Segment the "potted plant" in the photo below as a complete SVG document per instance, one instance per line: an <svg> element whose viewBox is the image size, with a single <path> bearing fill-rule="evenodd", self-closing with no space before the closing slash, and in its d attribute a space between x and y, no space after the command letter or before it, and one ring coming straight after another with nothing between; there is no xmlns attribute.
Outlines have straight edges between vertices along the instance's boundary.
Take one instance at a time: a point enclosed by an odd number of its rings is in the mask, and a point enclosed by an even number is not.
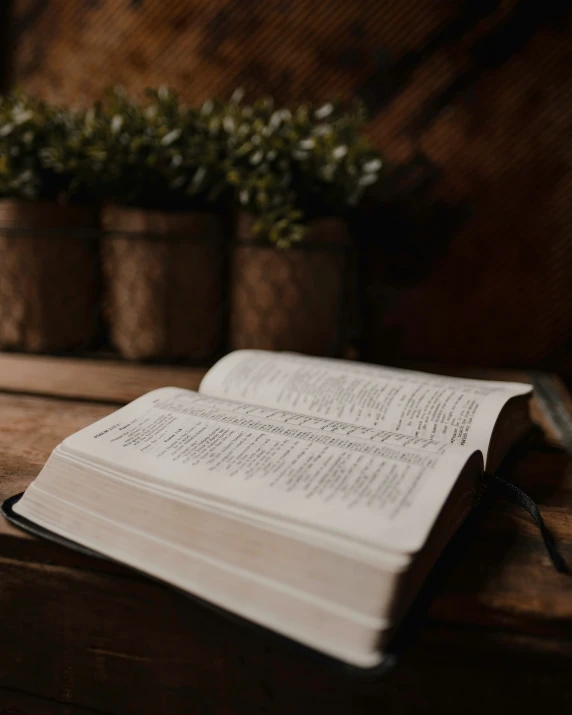
<svg viewBox="0 0 572 715"><path fill-rule="evenodd" d="M350 287L352 283L351 244L346 221L349 210L358 202L365 189L377 181L382 161L363 135L364 114L358 105L347 111L332 103L316 108L303 104L292 111L276 107L271 99L261 99L248 107L234 101L228 105L225 126L229 134L227 178L240 208L232 257L230 343L232 348L257 348L291 350L314 354L343 354L347 346L351 308Z"/></svg>
<svg viewBox="0 0 572 715"><path fill-rule="evenodd" d="M45 104L22 94L12 94L0 98L0 347L36 351L58 351L87 345L95 332L97 313L96 247L93 232L97 226L96 212L89 204L89 194L74 172L77 164L86 162L83 115Z"/></svg>
<svg viewBox="0 0 572 715"><path fill-rule="evenodd" d="M190 109L181 104L174 92L164 89L147 91L147 102L140 103L119 89L110 91L107 103L94 107L95 127L92 152L95 170L91 181L103 202L102 221L106 235L103 241L102 261L106 291L107 315L112 341L123 356L131 359L181 357L203 360L217 353L221 340L223 224L218 212L224 192L223 137L219 106L207 101L198 109Z"/></svg>

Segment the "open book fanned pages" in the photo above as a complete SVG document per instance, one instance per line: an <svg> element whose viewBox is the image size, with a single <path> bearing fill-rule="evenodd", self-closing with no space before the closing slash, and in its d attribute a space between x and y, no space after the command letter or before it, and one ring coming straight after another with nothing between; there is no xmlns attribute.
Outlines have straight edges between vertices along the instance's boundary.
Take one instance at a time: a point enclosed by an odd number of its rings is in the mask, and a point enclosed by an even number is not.
<svg viewBox="0 0 572 715"><path fill-rule="evenodd" d="M455 378L286 353L240 350L223 357L204 377L198 393L169 386L149 393L63 441L13 510L34 523L324 653L359 667L373 667L384 658L384 648L439 554L469 512L483 478L484 466L493 471L508 449L528 431L530 385Z"/></svg>

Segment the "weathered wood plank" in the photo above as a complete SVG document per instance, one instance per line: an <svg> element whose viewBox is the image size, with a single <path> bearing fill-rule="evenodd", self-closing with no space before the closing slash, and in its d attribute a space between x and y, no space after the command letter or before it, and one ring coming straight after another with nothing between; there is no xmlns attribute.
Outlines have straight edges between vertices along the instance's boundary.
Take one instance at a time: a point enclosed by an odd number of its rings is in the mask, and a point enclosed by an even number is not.
<svg viewBox="0 0 572 715"><path fill-rule="evenodd" d="M508 511L513 508L499 505L494 507L462 559L432 605L430 611L431 616L443 622L461 624L472 627L482 626L500 628L524 634L566 639L572 644L572 581L570 576L558 573L551 564L543 544L524 517ZM572 545L568 531L568 540L559 542L560 549L568 563L572 563Z"/></svg>
<svg viewBox="0 0 572 715"><path fill-rule="evenodd" d="M220 704L220 712L233 712L234 701L255 710L265 699L260 683L264 673L264 651L266 640L231 622L223 622L209 611L197 607L175 592L127 573L122 578L46 564L30 564L0 559L2 578L0 589L0 642L0 686L26 691L89 709L122 715L129 713L152 713L156 715L217 712L210 704Z"/></svg>
<svg viewBox="0 0 572 715"><path fill-rule="evenodd" d="M42 697L38 697L8 689L0 688L0 715L97 715L96 711L91 709L87 710L65 703ZM101 715L106 715L102 711Z"/></svg>
<svg viewBox="0 0 572 715"><path fill-rule="evenodd" d="M0 390L32 394L91 400L121 404L126 403L156 388L167 386L173 386L196 390L206 370L200 368L154 365L145 365L114 360L99 360L0 353Z"/></svg>
<svg viewBox="0 0 572 715"><path fill-rule="evenodd" d="M293 713L377 713L399 702L399 713L440 712L458 715L460 701L465 713L506 712L513 699L517 681L528 702L551 713L564 703L572 659L572 644L566 639L524 636L507 632L429 623L394 675L375 683L347 677L327 664L278 643L272 638L247 629L194 604L169 589L128 574L120 579L53 565L24 564L1 558L0 631L0 687L23 690L80 708L118 715L135 712L169 715L192 713L244 713L265 712L280 715ZM474 690L476 672L479 676L479 692L467 700L466 693Z"/></svg>
<svg viewBox="0 0 572 715"><path fill-rule="evenodd" d="M118 406L95 404L68 400L64 401L40 397L13 395L0 393L0 496L5 498L26 488L28 484L38 473L52 451L64 438L112 412Z"/></svg>

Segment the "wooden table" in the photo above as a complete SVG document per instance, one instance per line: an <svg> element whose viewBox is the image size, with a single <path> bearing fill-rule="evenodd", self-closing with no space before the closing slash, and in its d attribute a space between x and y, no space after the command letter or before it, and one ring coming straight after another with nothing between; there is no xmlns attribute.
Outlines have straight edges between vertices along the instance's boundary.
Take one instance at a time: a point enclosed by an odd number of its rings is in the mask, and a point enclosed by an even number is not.
<svg viewBox="0 0 572 715"><path fill-rule="evenodd" d="M418 640L406 654L399 668L384 680L373 682L342 677L327 665L227 621L170 590L115 565L83 556L24 534L0 518L0 713L67 715L98 713L155 715L257 713L281 714L300 713L477 713L510 711L555 713L572 704L572 577L557 574L550 564L534 524L522 510L499 502L488 514L465 559L460 563L433 604ZM66 359L0 355L0 498L23 491L38 472L52 449L67 435L110 413L120 404L165 383L196 388L202 373L196 370L107 364ZM510 475L536 499L568 562L572 564L572 466L565 452L537 438L514 461Z"/></svg>

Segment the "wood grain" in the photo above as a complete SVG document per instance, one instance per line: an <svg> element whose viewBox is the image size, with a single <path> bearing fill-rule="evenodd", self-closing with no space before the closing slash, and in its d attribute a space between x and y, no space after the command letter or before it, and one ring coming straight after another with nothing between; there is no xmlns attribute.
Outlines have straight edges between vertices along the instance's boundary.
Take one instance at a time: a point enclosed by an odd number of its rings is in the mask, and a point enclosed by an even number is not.
<svg viewBox="0 0 572 715"><path fill-rule="evenodd" d="M38 697L9 689L0 688L0 715L92 715L94 711L76 707L68 703L58 702L50 698Z"/></svg>
<svg viewBox="0 0 572 715"><path fill-rule="evenodd" d="M399 713L439 712L458 714L461 701L464 713L501 712L515 702L514 686L521 678L520 691L530 705L544 706L549 713L566 702L567 693L559 685L567 678L572 660L570 642L560 638L525 637L477 627L472 629L439 623L428 626L394 675L375 683L345 676L324 662L225 620L161 586L126 574L122 579L63 567L0 560L3 578L0 600L3 616L0 622L0 685L30 692L81 708L119 715L137 712L170 715L193 713L334 713L377 713L399 702ZM472 699L462 700L474 683L477 671L481 687Z"/></svg>
<svg viewBox="0 0 572 715"><path fill-rule="evenodd" d="M181 387L196 390L206 371L202 368L150 365L102 359L81 359L14 354L0 354L0 390L124 404L156 388L167 386Z"/></svg>

